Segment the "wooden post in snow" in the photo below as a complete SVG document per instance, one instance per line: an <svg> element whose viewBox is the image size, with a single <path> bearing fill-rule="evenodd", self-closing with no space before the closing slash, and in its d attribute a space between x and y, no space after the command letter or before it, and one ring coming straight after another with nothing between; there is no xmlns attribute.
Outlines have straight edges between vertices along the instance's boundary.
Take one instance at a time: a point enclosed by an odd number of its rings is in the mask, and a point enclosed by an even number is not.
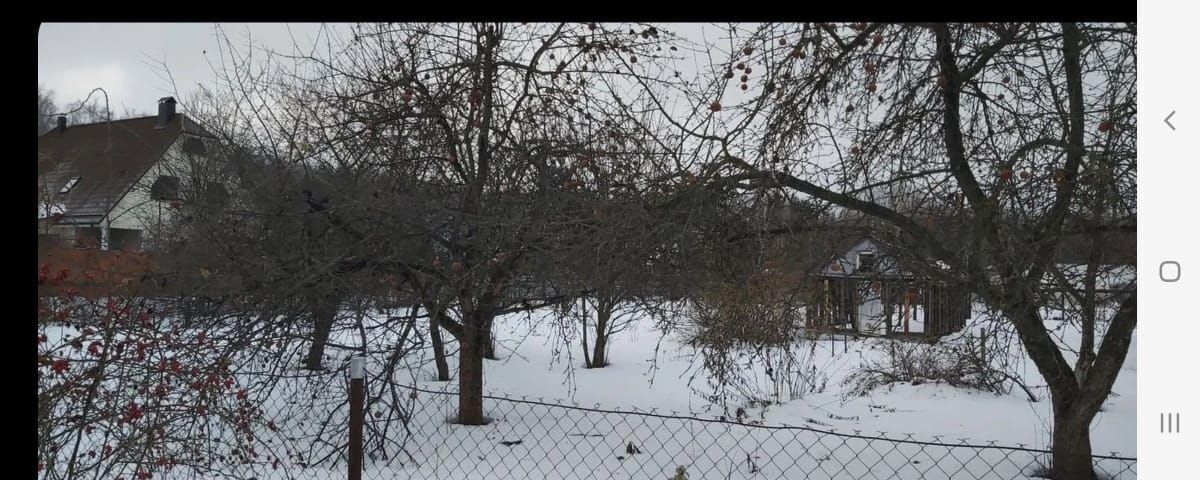
<svg viewBox="0 0 1200 480"><path fill-rule="evenodd" d="M363 467L363 438L365 357L357 356L351 359L350 388L349 396L350 404L348 462L348 480L361 480Z"/></svg>
<svg viewBox="0 0 1200 480"><path fill-rule="evenodd" d="M907 290L904 296L904 302L903 306L904 314L904 333L908 334L910 331L911 304L914 296L912 290Z"/></svg>

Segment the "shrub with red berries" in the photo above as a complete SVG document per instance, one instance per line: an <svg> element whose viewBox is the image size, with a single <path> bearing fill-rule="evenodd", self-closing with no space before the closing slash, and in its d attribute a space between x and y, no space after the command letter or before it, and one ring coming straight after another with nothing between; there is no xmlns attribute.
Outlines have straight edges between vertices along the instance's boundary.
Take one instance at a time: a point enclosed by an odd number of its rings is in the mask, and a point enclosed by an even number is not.
<svg viewBox="0 0 1200 480"><path fill-rule="evenodd" d="M212 331L173 324L168 316L143 299L114 297L92 300L67 295L39 298L37 346L38 350L39 466L62 478L90 478L96 471L106 471L109 478L148 478L176 467L183 460L192 465L211 463L217 456L213 450L252 445L260 431L269 432L262 408L254 408L255 389L236 378L230 355L224 347L232 337L215 337ZM79 449L64 449L54 439L80 437ZM53 278L69 276L70 271L59 271ZM226 432L213 439L211 431Z"/></svg>

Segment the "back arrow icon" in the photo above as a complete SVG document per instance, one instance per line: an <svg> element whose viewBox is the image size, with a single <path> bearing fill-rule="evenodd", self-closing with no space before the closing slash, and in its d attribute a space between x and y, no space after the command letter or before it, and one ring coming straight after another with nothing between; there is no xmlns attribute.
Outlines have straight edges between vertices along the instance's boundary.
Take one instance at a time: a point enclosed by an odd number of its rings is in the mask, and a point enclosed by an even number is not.
<svg viewBox="0 0 1200 480"><path fill-rule="evenodd" d="M1175 127L1171 124L1169 120L1171 119L1176 112L1172 110L1164 120L1165 123L1173 130L1175 130Z"/></svg>

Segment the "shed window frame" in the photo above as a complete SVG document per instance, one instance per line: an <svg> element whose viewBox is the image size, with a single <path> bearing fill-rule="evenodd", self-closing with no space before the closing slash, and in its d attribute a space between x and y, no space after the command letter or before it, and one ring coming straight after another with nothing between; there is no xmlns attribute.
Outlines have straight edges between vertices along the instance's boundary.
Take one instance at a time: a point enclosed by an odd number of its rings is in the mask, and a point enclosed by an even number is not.
<svg viewBox="0 0 1200 480"><path fill-rule="evenodd" d="M856 270L865 271L875 271L878 263L878 259L875 250L863 250L857 252L856 263ZM867 261L864 263L864 257L865 256Z"/></svg>

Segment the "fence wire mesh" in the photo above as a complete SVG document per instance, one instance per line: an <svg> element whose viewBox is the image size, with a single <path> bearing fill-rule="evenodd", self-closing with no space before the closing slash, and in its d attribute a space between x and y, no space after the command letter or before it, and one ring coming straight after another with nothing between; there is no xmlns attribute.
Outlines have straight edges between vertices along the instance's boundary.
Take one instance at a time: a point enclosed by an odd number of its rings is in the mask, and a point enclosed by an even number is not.
<svg viewBox="0 0 1200 480"><path fill-rule="evenodd" d="M485 396L485 411L490 424L470 427L453 423L458 407L457 392L403 386L405 410L398 418L367 406L363 479L485 479L510 478L581 479L842 479L1002 479L1045 478L1050 470L1050 451L1024 447L970 443L963 439L950 440L858 431L846 432L794 425L766 425L746 419L702 418L671 412L605 409L525 397ZM288 451L322 451L320 458L298 454L291 461L244 465L238 478L346 479L345 437L320 439L333 448L315 449L298 445ZM1095 472L1102 479L1136 479L1136 459L1114 455L1094 455Z"/></svg>

